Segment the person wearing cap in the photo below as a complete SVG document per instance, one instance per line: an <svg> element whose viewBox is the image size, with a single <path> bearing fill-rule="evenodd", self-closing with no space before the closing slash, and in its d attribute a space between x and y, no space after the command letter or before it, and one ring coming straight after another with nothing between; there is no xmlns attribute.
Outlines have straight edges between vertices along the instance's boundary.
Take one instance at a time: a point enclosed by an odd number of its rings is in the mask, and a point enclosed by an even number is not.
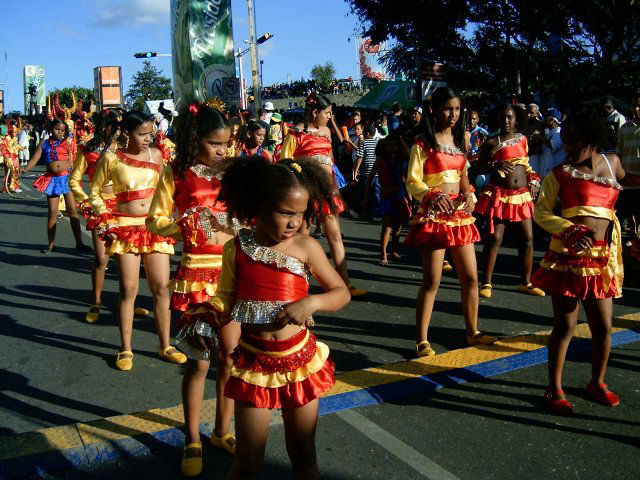
<svg viewBox="0 0 640 480"><path fill-rule="evenodd" d="M272 114L271 119L270 127L268 130L268 134L265 143L265 149L273 154L278 147L278 146L282 144L283 139L282 120L282 115L276 112Z"/></svg>
<svg viewBox="0 0 640 480"><path fill-rule="evenodd" d="M421 107L417 106L412 109L411 114L414 126L419 124L420 123L423 111Z"/></svg>
<svg viewBox="0 0 640 480"><path fill-rule="evenodd" d="M268 101L264 103L264 110L266 111L265 118L263 119L266 123L270 123L274 110L274 106L272 102Z"/></svg>
<svg viewBox="0 0 640 480"><path fill-rule="evenodd" d="M540 170L539 174L542 179L549 172L564 161L566 155L563 149L563 144L560 136L561 126L561 115L560 111L554 108L549 108L544 122L545 131L545 135L539 135L538 139L541 144L541 151L539 159Z"/></svg>

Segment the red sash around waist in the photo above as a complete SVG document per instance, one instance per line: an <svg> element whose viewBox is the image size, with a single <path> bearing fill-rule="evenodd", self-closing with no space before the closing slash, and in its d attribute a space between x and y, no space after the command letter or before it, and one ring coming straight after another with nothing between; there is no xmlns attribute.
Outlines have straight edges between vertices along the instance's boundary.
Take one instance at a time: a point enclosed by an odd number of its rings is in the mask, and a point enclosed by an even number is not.
<svg viewBox="0 0 640 480"><path fill-rule="evenodd" d="M142 199L150 197L154 194L155 188L149 188L149 189L130 191L121 192L116 194L115 197L118 203L125 203L130 201Z"/></svg>

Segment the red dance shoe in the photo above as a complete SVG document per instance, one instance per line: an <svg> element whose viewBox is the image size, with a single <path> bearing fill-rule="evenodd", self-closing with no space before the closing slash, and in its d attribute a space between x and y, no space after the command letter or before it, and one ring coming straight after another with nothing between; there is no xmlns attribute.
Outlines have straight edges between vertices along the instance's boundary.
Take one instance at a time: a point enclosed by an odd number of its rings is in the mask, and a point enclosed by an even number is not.
<svg viewBox="0 0 640 480"><path fill-rule="evenodd" d="M560 389L553 391L551 389L547 389L544 394L544 404L547 409L552 413L565 416L574 414L571 403L564 397L564 393L562 389Z"/></svg>
<svg viewBox="0 0 640 480"><path fill-rule="evenodd" d="M608 388L608 385L603 383L596 383L592 381L587 385L586 390L589 397L596 402L606 406L614 407L619 405L620 401L618 396Z"/></svg>

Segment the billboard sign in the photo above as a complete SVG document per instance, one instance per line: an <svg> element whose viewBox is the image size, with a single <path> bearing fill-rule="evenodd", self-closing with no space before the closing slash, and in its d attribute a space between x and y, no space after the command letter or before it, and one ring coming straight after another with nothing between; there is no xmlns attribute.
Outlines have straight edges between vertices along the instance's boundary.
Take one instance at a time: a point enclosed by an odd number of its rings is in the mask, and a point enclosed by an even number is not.
<svg viewBox="0 0 640 480"><path fill-rule="evenodd" d="M421 75L422 82L421 86L422 94L422 100L425 100L438 88L447 86L447 73L445 65L438 63L425 63L422 68Z"/></svg>
<svg viewBox="0 0 640 480"><path fill-rule="evenodd" d="M45 67L40 65L24 65L24 112L28 113L32 111L41 111L46 105Z"/></svg>
<svg viewBox="0 0 640 480"><path fill-rule="evenodd" d="M122 72L120 66L100 66L94 68L94 91L97 107L100 110L110 107L120 107L123 105L122 82Z"/></svg>
<svg viewBox="0 0 640 480"><path fill-rule="evenodd" d="M359 70L362 78L367 78L380 81L387 80L388 76L381 57L386 49L386 43L373 44L370 37L356 37L356 44L358 55Z"/></svg>
<svg viewBox="0 0 640 480"><path fill-rule="evenodd" d="M233 39L231 7L231 0L171 0L171 23L174 102L178 109L194 101L205 101L210 98L217 97L224 101L227 106L240 104L240 86L236 73Z"/></svg>

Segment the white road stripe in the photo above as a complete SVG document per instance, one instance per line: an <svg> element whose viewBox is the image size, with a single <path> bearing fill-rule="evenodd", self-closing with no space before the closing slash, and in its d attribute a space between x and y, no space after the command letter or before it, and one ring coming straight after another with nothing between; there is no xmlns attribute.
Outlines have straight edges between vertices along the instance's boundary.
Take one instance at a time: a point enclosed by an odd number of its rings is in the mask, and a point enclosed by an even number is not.
<svg viewBox="0 0 640 480"><path fill-rule="evenodd" d="M376 443L421 474L422 476L431 480L460 480L460 479L423 455L409 445L385 430L375 423L354 410L346 410L335 413L336 415Z"/></svg>

